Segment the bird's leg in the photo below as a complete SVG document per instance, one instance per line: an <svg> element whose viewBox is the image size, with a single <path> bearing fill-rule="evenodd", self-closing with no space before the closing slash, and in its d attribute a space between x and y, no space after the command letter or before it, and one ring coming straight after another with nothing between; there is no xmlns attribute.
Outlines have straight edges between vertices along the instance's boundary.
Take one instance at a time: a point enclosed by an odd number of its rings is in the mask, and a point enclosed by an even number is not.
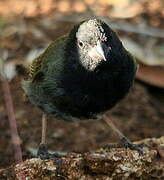
<svg viewBox="0 0 164 180"><path fill-rule="evenodd" d="M43 113L42 118L42 133L41 140L41 144L46 144L46 136L47 122L47 118L45 113Z"/></svg>
<svg viewBox="0 0 164 180"><path fill-rule="evenodd" d="M40 157L42 159L54 159L56 162L56 158L62 157L58 154L57 153L53 153L53 154L48 152L48 149L46 143L46 138L47 122L47 117L45 113L43 113L42 118L42 131L41 142L39 146L38 153L37 152L38 157Z"/></svg>
<svg viewBox="0 0 164 180"><path fill-rule="evenodd" d="M116 144L111 144L104 146L109 148L113 147L114 148L126 147L124 148L129 148L135 150L136 150L141 154L145 153L144 152L144 149L143 151L142 147L147 146L149 145L145 144L134 144L125 136L123 134L114 124L111 119L112 118L109 118L106 114L105 116L104 114L103 119L106 123L109 126L117 133L120 139L120 143Z"/></svg>
<svg viewBox="0 0 164 180"><path fill-rule="evenodd" d="M47 122L47 118L45 113L43 113L42 118L42 130L41 143L40 143L37 155L42 159L49 159L49 155L46 144L46 136Z"/></svg>

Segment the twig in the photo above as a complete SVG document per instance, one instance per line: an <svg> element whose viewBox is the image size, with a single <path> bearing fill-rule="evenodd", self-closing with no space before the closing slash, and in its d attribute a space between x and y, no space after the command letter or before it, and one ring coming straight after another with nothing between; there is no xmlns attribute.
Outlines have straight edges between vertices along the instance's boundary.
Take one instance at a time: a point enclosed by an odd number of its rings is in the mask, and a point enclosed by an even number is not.
<svg viewBox="0 0 164 180"><path fill-rule="evenodd" d="M160 29L156 28L143 24L135 24L124 22L111 20L109 17L98 16L100 17L97 17L105 21L110 24L111 27L116 30L121 30L127 32L131 32L144 35L153 37L164 38L164 31ZM95 18L96 17L95 15L91 16L90 17L90 12L88 16L88 14L80 15L70 15L58 17L57 21L74 22L78 22L87 19L91 18Z"/></svg>
<svg viewBox="0 0 164 180"><path fill-rule="evenodd" d="M11 94L10 87L7 77L5 76L4 67L4 59L0 59L1 60L0 73L0 79L2 83L2 86L4 97L6 109L8 116L10 128L11 134L11 138L14 150L14 155L16 163L22 162L22 154L20 144L20 140L17 129L17 125L14 110L13 103Z"/></svg>
<svg viewBox="0 0 164 180"><path fill-rule="evenodd" d="M21 162L22 162L22 154L20 146L20 139L18 135L17 126L14 112L12 99L9 85L8 81L4 79L2 79L2 85L3 91L5 102L6 109L8 116L10 128L11 133L11 137L13 145L14 151L14 155L16 163Z"/></svg>
<svg viewBox="0 0 164 180"><path fill-rule="evenodd" d="M112 28L116 30L120 30L128 32L132 32L134 33L141 34L153 37L164 38L164 31L160 29L149 26L145 24L134 24L125 22L121 22L117 21L118 22L112 21L110 21L109 18L101 18L103 19L110 23Z"/></svg>

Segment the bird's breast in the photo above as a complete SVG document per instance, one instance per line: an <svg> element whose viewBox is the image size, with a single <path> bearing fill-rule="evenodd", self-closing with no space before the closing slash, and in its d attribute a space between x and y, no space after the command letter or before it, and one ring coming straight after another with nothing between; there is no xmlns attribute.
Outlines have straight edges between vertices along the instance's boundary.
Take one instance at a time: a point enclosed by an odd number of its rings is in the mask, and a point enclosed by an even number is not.
<svg viewBox="0 0 164 180"><path fill-rule="evenodd" d="M66 93L69 98L69 103L68 103L72 109L72 113L79 114L80 114L85 117L89 117L91 113L92 114L99 113L113 106L116 101L117 97L116 91L115 80L115 78L112 73L103 73L105 74L100 74L90 75L86 74L86 76L74 75L65 81L65 87ZM70 108L68 112L71 112ZM69 77L68 75L67 78Z"/></svg>

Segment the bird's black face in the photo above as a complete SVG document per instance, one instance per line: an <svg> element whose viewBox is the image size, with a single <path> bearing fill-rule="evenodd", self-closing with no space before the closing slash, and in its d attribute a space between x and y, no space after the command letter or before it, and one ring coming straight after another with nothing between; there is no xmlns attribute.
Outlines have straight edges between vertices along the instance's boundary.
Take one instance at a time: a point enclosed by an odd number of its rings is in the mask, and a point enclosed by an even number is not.
<svg viewBox="0 0 164 180"><path fill-rule="evenodd" d="M110 36L111 38L110 30L106 24L105 23L95 19L87 21L86 21L81 24L78 29L76 33L77 43L78 51L80 58L80 63L88 70L92 71L100 64L104 63L108 63L110 60L110 52L112 49L111 45L110 44ZM105 25L106 28L104 28L104 23Z"/></svg>

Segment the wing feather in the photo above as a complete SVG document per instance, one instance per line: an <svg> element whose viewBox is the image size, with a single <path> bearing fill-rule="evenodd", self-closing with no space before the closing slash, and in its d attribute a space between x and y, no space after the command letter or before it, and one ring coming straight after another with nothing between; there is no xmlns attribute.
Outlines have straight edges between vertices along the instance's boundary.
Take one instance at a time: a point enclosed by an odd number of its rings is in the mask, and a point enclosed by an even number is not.
<svg viewBox="0 0 164 180"><path fill-rule="evenodd" d="M37 56L37 58L33 60L32 64L30 65L29 72L29 78L32 79L35 77L35 76L39 71L41 69L43 58L42 59L40 55L38 58Z"/></svg>

